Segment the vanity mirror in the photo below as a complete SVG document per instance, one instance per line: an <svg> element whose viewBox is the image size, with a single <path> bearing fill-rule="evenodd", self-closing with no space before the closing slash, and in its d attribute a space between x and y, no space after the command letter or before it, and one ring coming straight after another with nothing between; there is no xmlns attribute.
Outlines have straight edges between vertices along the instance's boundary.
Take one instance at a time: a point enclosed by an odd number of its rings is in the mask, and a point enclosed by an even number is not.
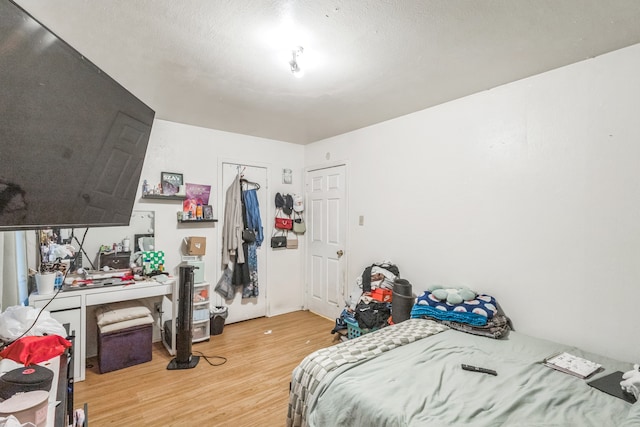
<svg viewBox="0 0 640 427"><path fill-rule="evenodd" d="M135 261L137 253L141 251L152 251L155 247L155 211L139 211L133 210L129 226L64 229L48 229L38 231L38 236L40 251L40 259L44 261L55 261L57 253L65 253L65 248L68 244L77 251L82 243L82 252L76 254L71 266L74 270L80 267L87 269L95 270L107 265L114 268L127 268L131 261ZM65 261L71 264L70 260Z"/></svg>

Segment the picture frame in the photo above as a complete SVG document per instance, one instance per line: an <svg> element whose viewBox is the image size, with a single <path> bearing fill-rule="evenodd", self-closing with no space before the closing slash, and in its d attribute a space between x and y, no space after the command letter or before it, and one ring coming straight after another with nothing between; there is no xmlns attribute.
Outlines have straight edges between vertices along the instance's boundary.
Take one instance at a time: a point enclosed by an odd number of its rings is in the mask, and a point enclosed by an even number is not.
<svg viewBox="0 0 640 427"><path fill-rule="evenodd" d="M287 168L283 169L282 170L282 183L285 184L292 184L292 170Z"/></svg>
<svg viewBox="0 0 640 427"><path fill-rule="evenodd" d="M161 177L162 195L176 195L179 191L180 187L184 185L182 173L168 172L161 172Z"/></svg>
<svg viewBox="0 0 640 427"><path fill-rule="evenodd" d="M201 208L203 208L203 219L207 220L211 220L214 219L213 214L213 209L212 205L205 205Z"/></svg>

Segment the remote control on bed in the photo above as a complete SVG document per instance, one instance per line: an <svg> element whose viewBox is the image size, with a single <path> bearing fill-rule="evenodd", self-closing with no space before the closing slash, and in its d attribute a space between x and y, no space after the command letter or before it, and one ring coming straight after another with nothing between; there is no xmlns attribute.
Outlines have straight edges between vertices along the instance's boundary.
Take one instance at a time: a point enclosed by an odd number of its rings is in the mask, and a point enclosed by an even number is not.
<svg viewBox="0 0 640 427"><path fill-rule="evenodd" d="M493 370L485 368L477 367L465 364L460 365L464 371L465 370L483 373L489 374L495 376L497 376L497 372Z"/></svg>

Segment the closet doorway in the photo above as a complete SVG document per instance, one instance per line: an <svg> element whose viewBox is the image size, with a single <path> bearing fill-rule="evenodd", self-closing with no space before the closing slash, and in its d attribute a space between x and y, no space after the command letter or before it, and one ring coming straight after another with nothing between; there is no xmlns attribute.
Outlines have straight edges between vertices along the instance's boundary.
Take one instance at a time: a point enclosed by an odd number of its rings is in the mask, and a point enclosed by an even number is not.
<svg viewBox="0 0 640 427"><path fill-rule="evenodd" d="M258 272L258 297L242 298L242 287L237 285L234 300L224 300L219 294L214 291L216 282L222 276L221 261L221 253L217 253L217 263L214 283L212 283L213 303L218 306L223 305L228 307L228 316L225 323L231 323L266 316L267 312L267 278L266 257L269 244L269 236L265 234L265 239L261 247L256 249ZM240 172L246 180L259 186L257 194L263 231L264 234L270 229L266 224L269 204L268 197L268 184L267 180L268 170L266 166L238 163L231 161L223 161L220 165L221 176L218 177L221 184L219 188L220 194L218 198L220 205L218 209L219 217L218 247L222 247L222 228L224 224L225 200L227 190L231 185ZM245 184L242 189L258 188L256 185Z"/></svg>

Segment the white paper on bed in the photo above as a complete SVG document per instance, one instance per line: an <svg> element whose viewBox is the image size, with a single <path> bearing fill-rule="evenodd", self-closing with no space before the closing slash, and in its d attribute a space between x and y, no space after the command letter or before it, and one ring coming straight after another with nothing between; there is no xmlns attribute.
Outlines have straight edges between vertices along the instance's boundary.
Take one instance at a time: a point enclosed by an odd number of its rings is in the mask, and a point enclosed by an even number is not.
<svg viewBox="0 0 640 427"><path fill-rule="evenodd" d="M549 367L581 378L587 378L598 370L602 366L599 364L591 361L574 355L567 352L562 352L545 359L544 364Z"/></svg>

